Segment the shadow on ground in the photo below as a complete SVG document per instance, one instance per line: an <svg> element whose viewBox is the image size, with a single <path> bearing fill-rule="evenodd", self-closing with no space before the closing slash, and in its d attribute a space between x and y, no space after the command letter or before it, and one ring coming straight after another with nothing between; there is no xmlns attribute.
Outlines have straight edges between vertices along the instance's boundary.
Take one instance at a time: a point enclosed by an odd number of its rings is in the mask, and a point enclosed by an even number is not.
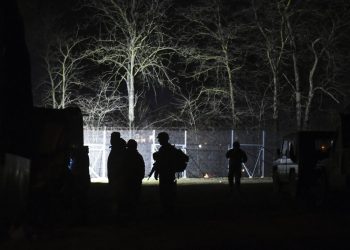
<svg viewBox="0 0 350 250"><path fill-rule="evenodd" d="M107 184L93 183L90 191L88 224L81 226L60 226L53 228L48 232L44 232L36 239L20 241L4 242L0 249L105 249L346 249L350 247L348 241L350 221L349 210L349 203L343 201L344 197L336 197L323 206L318 207L306 205L285 194L274 194L271 182L243 182L241 194L229 195L226 182L203 182L192 184L190 182L178 184L178 203L175 214L170 217L163 216L161 210L158 197L158 186L154 183L143 185L142 199L134 217L123 221L117 221L113 216L110 196Z"/></svg>

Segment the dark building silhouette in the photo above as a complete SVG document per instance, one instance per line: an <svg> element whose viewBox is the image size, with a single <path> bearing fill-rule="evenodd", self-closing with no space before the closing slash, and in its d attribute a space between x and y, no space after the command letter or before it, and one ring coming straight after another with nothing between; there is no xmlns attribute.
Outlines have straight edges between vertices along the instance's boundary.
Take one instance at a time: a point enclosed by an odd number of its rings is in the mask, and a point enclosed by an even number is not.
<svg viewBox="0 0 350 250"><path fill-rule="evenodd" d="M24 156L29 157L30 131L31 110L33 106L30 77L30 60L28 50L25 42L24 29L22 19L19 13L16 1L8 0L4 0L0 9L0 28L1 32L0 41L0 73L1 77L0 92L0 145L2 153L5 151Z"/></svg>
<svg viewBox="0 0 350 250"><path fill-rule="evenodd" d="M0 199L7 202L0 207L0 235L6 235L10 226L18 226L23 220L25 210L27 186L29 181L29 164L25 159L31 159L31 114L33 105L30 78L30 62L29 55L25 41L23 23L17 7L16 1L10 0L1 1L0 14L0 121ZM5 169L5 159L10 166Z"/></svg>

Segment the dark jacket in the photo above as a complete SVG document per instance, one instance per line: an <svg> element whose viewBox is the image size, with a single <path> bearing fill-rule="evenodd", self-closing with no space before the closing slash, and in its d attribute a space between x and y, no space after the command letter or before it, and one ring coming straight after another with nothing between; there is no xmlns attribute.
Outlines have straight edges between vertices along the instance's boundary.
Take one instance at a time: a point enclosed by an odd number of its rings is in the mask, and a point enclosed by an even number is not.
<svg viewBox="0 0 350 250"><path fill-rule="evenodd" d="M247 161L247 156L245 152L242 149L238 148L235 148L228 150L225 157L229 159L229 165L230 169L237 169L242 167L242 163L248 162Z"/></svg>
<svg viewBox="0 0 350 250"><path fill-rule="evenodd" d="M145 165L144 160L142 156L137 150L128 148L125 153L124 164L125 177L129 180L132 185L136 185L141 184L143 177L144 179L145 171Z"/></svg>
<svg viewBox="0 0 350 250"><path fill-rule="evenodd" d="M122 170L124 166L123 167L124 162L124 158L126 149L124 148L118 148L113 146L111 151L108 157L107 166L107 170L108 178L110 183L115 183L117 180L119 174Z"/></svg>
<svg viewBox="0 0 350 250"><path fill-rule="evenodd" d="M160 181L164 180L172 182L175 178L175 176L174 165L173 167L174 161L175 147L168 143L168 144L164 145L159 148L159 151L153 154L153 157L155 161L154 168L155 166L155 175L159 175Z"/></svg>

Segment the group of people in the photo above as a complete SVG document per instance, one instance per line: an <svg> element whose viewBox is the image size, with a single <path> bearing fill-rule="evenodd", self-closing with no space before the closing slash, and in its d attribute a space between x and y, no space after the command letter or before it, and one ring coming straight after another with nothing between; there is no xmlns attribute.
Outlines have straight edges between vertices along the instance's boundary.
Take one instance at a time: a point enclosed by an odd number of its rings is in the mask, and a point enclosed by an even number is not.
<svg viewBox="0 0 350 250"><path fill-rule="evenodd" d="M145 164L142 156L137 149L137 142L131 138L127 143L124 139L122 139L119 132L113 132L110 139L111 149L108 159L107 167L109 184L110 185L113 201L114 210L118 216L122 216L132 211L138 201L141 190L142 180L145 175ZM165 213L170 213L173 211L176 194L176 172L174 164L175 160L174 159L176 148L169 143L169 135L165 132L160 132L157 137L161 146L158 151L154 153L153 157L155 162L151 172L148 176L150 177L154 174L155 179L159 180L159 184L160 200Z"/></svg>
<svg viewBox="0 0 350 250"><path fill-rule="evenodd" d="M137 142L131 138L128 142L121 138L119 131L111 133L111 150L108 159L108 167L107 165L109 183L113 198L114 207L118 215L132 211L138 201L141 190L142 180L145 175L145 164L142 156L137 149ZM148 176L151 177L154 173L154 178L159 181L159 189L160 199L163 209L166 214L172 214L175 204L177 183L176 178L176 166L173 165L176 163L176 148L169 143L169 135L165 132L160 132L157 137L160 147L158 151L153 154L154 164L152 169ZM242 170L242 163L247 162L247 155L240 147L239 141L233 142L233 148L227 151L226 156L229 160L229 164L228 179L231 192L240 190L240 182Z"/></svg>
<svg viewBox="0 0 350 250"><path fill-rule="evenodd" d="M145 164L142 156L137 149L137 142L131 138L128 142L121 138L119 132L113 132L111 135L110 143L111 150L108 158L107 167L109 183L111 190L114 208L118 216L130 212L135 206L138 201L140 195L142 180L145 174Z"/></svg>

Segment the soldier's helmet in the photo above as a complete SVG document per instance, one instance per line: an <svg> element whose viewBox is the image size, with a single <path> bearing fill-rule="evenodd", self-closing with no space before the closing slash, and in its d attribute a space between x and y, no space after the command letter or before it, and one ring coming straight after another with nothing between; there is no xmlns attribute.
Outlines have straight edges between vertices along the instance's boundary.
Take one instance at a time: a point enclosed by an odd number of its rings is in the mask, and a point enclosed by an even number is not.
<svg viewBox="0 0 350 250"><path fill-rule="evenodd" d="M120 133L118 132L112 132L110 140L110 144L113 146L114 146L120 143Z"/></svg>
<svg viewBox="0 0 350 250"><path fill-rule="evenodd" d="M134 139L130 139L127 143L127 145L126 143L127 148L132 149L137 149L137 143Z"/></svg>
<svg viewBox="0 0 350 250"><path fill-rule="evenodd" d="M238 141L234 141L236 142L233 142L233 148L240 148L240 143Z"/></svg>
<svg viewBox="0 0 350 250"><path fill-rule="evenodd" d="M164 132L160 132L157 137L160 141L161 140L168 141L169 140L169 136L168 133Z"/></svg>

